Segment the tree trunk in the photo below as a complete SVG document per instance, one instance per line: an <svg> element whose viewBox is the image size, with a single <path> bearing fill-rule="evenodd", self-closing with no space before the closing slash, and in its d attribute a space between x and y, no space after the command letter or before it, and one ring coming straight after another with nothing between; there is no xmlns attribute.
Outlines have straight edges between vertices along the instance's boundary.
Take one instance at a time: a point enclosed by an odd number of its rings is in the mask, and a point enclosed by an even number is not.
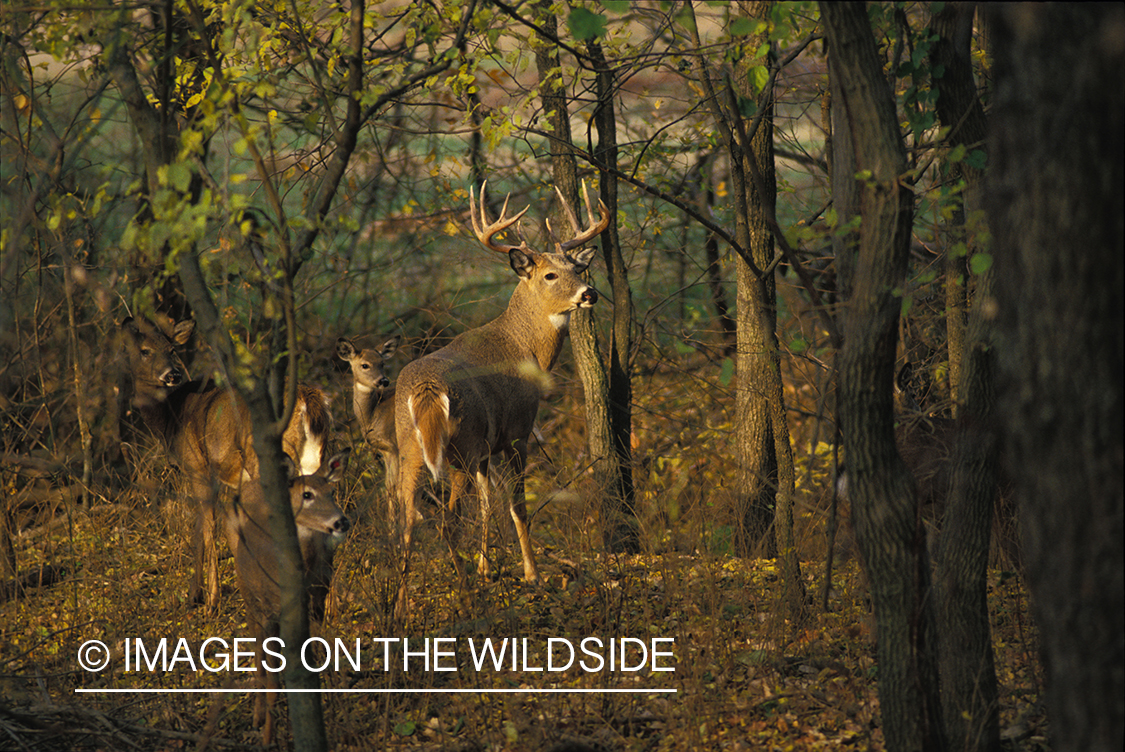
<svg viewBox="0 0 1125 752"><path fill-rule="evenodd" d="M978 210L982 171L962 161L946 165L950 179L963 182L959 205L946 228L946 301L951 394L959 421L952 455L950 491L934 557L934 576L944 719L949 741L958 750L994 751L999 749L999 701L987 604L987 571L989 544L998 486L998 456L994 425L994 357L989 309L992 299L991 272L987 272L976 281L976 306L966 327L965 316L970 282L965 249L972 240L965 229L966 214ZM970 57L974 3L951 3L934 15L930 29L938 37L931 51L931 65L945 69L935 82L939 93L937 112L941 124L949 128L948 145L982 149L986 123L973 78Z"/></svg>
<svg viewBox="0 0 1125 752"><path fill-rule="evenodd" d="M266 380L251 375L232 384L246 401L250 411L255 451L258 457L260 478L264 495L270 504L269 532L277 547L277 580L280 585L281 604L279 630L285 662L283 673L286 689L319 690L319 676L305 668L301 659L301 648L309 636L307 590L295 523L289 496L281 438L282 432L277 410L268 390ZM195 311L198 326L211 346L226 362L228 373L249 372L245 367L235 367L228 334L224 330L195 254L187 253L181 257L180 266L185 285L185 292ZM297 692L287 696L294 748L314 752L328 748L320 695L314 692Z"/></svg>
<svg viewBox="0 0 1125 752"><path fill-rule="evenodd" d="M945 750L937 672L925 537L913 480L896 449L893 431L893 374L901 300L893 292L905 278L912 224L913 194L905 181L906 157L891 91L885 81L864 4L820 3L822 22L828 39L833 72L838 75L841 97L832 101L847 117L857 169L871 174L860 191L861 224L854 286L840 361L839 407L856 531L871 586L877 622L880 707L888 750ZM848 169L837 160L836 171Z"/></svg>
<svg viewBox="0 0 1125 752"><path fill-rule="evenodd" d="M319 689L319 677L303 667L299 650L309 635L307 599L303 568L284 469L280 422L265 379L251 377L233 384L249 405L263 489L266 498L271 501L271 535L278 544L278 580L281 585L280 635L284 643L286 687L296 689ZM145 162L151 185L155 187L158 168L171 162L176 153L167 144L174 142L174 122L159 117L147 99L124 45L116 47L108 62L125 101L132 123L145 147ZM200 329L211 346L225 361L227 373L241 373L246 369L234 367L229 335L224 331L194 250L189 248L176 259L184 289L183 294L193 310ZM297 693L289 696L290 721L295 748L315 752L328 748L319 694ZM286 314L293 315L290 299Z"/></svg>
<svg viewBox="0 0 1125 752"><path fill-rule="evenodd" d="M617 505L611 502L624 484L613 437L610 402L610 380L599 346L593 310L582 309L572 313L570 334L578 372L584 388L586 412L587 442L595 485L602 497L598 504L611 513ZM552 172L554 181L566 201L578 212L581 206L575 151L572 139L565 89L561 80L561 68L557 48L553 46L557 33L557 20L546 4L542 4L539 20L547 34L536 42L536 63L541 86L541 96L553 136L551 140ZM557 206L552 212L552 226L558 228L569 227L563 212ZM603 520L603 535L608 545L611 541L610 531L616 526L615 519ZM612 216L616 216L616 206L606 203ZM611 228L617 225L611 218Z"/></svg>
<svg viewBox="0 0 1125 752"><path fill-rule="evenodd" d="M996 4L991 21L995 53L995 88L988 209L994 240L998 320L998 409L1006 459L1013 472L1023 537L1023 561L1041 641L1053 749L1063 752L1120 750L1125 732L1125 556L1123 546L1123 347L1122 292L1125 287L1123 214L1125 107L1125 6L1114 4Z"/></svg>
<svg viewBox="0 0 1125 752"><path fill-rule="evenodd" d="M612 447L614 451L616 485L606 500L611 506L603 517L607 549L614 552L635 553L640 551L640 533L636 518L635 499L632 471L631 421L632 391L630 358L632 349L633 307L627 269L622 253L617 224L617 131L614 98L616 90L613 71L606 61L600 45L592 39L586 46L596 68L597 103L594 115L599 144L593 150L598 163L604 166L599 175L601 198L611 213L610 224L601 236L602 248L614 302L611 327L608 401Z"/></svg>

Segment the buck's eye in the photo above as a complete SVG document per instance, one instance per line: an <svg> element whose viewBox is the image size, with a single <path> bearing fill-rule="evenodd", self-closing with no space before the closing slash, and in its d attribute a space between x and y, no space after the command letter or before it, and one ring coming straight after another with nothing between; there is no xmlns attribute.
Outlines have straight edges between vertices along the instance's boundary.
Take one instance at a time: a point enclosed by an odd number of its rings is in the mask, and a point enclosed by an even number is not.
<svg viewBox="0 0 1125 752"><path fill-rule="evenodd" d="M547 281L552 281L558 278L558 274L553 272L548 272L544 277Z"/></svg>
<svg viewBox="0 0 1125 752"><path fill-rule="evenodd" d="M370 365L368 364L361 364L361 368L365 371L370 369Z"/></svg>
<svg viewBox="0 0 1125 752"><path fill-rule="evenodd" d="M308 490L307 490L302 493L302 498L305 502L310 501L314 498L314 493Z"/></svg>

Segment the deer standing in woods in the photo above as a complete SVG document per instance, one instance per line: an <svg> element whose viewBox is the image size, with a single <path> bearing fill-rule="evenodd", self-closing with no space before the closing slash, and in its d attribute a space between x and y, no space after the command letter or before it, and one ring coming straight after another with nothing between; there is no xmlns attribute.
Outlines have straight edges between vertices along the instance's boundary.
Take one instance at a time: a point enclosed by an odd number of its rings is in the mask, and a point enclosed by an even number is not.
<svg viewBox="0 0 1125 752"><path fill-rule="evenodd" d="M517 223L528 209L506 218L507 199L496 222L488 221L484 185L479 208L471 191L470 214L475 235L486 249L505 255L519 280L506 311L493 321L459 335L448 345L403 367L396 386L395 412L399 459L399 500L404 513L402 578L396 607L401 615L406 610L406 591L420 477L426 468L436 481L448 472L450 479L449 509L456 510L471 479L481 507L482 535L478 572L486 576L490 569L488 549L489 464L493 456L500 456L515 473L510 511L522 552L525 580L539 579L528 529L524 487L527 447L541 397L550 380L549 373L560 353L573 311L593 306L599 295L580 278L596 249L582 247L607 227L611 216L603 203L599 202L600 218L595 219L583 184L589 227L582 231L573 211L562 201L575 235L570 241L556 241L554 252L534 252L523 239L518 245L500 245L493 238ZM441 532L453 555L455 568L462 569L445 523Z"/></svg>
<svg viewBox="0 0 1125 752"><path fill-rule="evenodd" d="M386 341L379 350L368 349L358 350L348 338L339 337L336 344L336 355L350 365L353 381L353 410L366 440L374 450L381 454L384 464L387 501L388 524L392 530L397 528L397 509L398 448L395 431L395 390L384 372L384 363L394 354L399 344L398 336Z"/></svg>
<svg viewBox="0 0 1125 752"><path fill-rule="evenodd" d="M195 523L193 533L195 565L189 596L192 602L203 602L210 612L217 606L219 594L217 550L215 536L215 507L220 489L237 491L245 482L258 479L258 459L252 444L251 421L247 405L235 392L198 381L190 381L175 348L186 343L195 328L191 320L176 323L167 333L147 319L129 317L120 326L122 345L132 382L132 406L143 424L162 441L183 473L189 497L195 505ZM322 463L331 426L326 399L318 389L302 385L298 387L297 402L282 440L284 452L296 461L304 474L312 475Z"/></svg>
<svg viewBox="0 0 1125 752"><path fill-rule="evenodd" d="M246 483L236 503L226 507L225 520L227 539L234 554L239 588L246 605L247 622L255 639L255 674L261 674L258 681L269 691L280 687L277 671L263 670L264 642L269 637L278 637L281 606L281 583L277 582L278 560L277 546L271 534L269 519L270 508L259 482ZM328 458L313 474L301 475L294 465L290 467L289 495L297 531L311 617L318 622L322 620L333 571L333 556L350 527L349 521L335 502L333 485L343 477L350 449ZM263 727L263 743L268 747L272 742L274 692L256 694L253 715L255 727Z"/></svg>

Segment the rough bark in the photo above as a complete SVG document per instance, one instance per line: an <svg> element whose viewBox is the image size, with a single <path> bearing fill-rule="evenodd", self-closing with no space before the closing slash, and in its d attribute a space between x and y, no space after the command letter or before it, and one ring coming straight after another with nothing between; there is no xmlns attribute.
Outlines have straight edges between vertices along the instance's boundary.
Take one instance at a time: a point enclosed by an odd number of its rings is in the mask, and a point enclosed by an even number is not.
<svg viewBox="0 0 1125 752"><path fill-rule="evenodd" d="M821 15L841 96L833 101L847 119L858 172L870 173L860 192L859 251L839 373L839 408L857 536L871 586L877 624L880 708L888 750L944 750L945 743L938 683L925 537L912 478L896 449L893 432L893 372L901 300L892 292L904 280L912 222L913 194L905 180L906 156L892 96L882 72L864 4L821 2Z"/></svg>
<svg viewBox="0 0 1125 752"><path fill-rule="evenodd" d="M604 166L599 175L600 194L613 218L601 238L603 254L614 302L611 324L608 403L616 485L607 500L612 506L603 518L607 548L612 551L634 553L640 551L640 532L636 522L635 496L632 472L631 420L632 390L630 357L632 350L633 306L627 268L623 257L616 219L617 209L617 131L614 99L616 91L613 69L608 65L600 45L595 41L589 41L587 50L596 67L597 105L593 114L599 142L594 152L597 163Z"/></svg>
<svg viewBox="0 0 1125 752"><path fill-rule="evenodd" d="M1020 508L1024 567L1040 635L1053 749L1063 752L1121 750L1125 725L1125 555L1123 551L1123 305L1125 238L1122 215L1125 154L1125 7L1120 4L997 4L991 17L995 56L995 89L987 198L997 281L998 409L1006 462L1011 469Z"/></svg>
<svg viewBox="0 0 1125 752"><path fill-rule="evenodd" d="M991 272L975 281L976 306L967 325L965 320L970 279L966 262L968 255L954 253L955 243L971 244L965 225L966 214L979 209L979 186L983 172L962 161L947 164L949 180L963 183L959 205L946 227L946 302L951 394L959 421L950 464L950 491L933 562L944 719L948 738L955 749L987 751L999 750L999 702L987 604L987 568L990 536L998 487L998 455L994 421L994 355L990 312L992 304ZM937 110L940 123L949 130L947 140L949 147L983 148L986 123L973 76L970 58L974 3L950 3L934 15L930 28L937 38L930 53L938 92Z"/></svg>
<svg viewBox="0 0 1125 752"><path fill-rule="evenodd" d="M593 310L580 310L572 314L570 333L578 373L584 388L588 450L595 484L605 503L611 503L623 485L622 471L614 447L610 402L610 380L605 361L599 346ZM548 34L538 41L536 49L537 70L541 84L541 96L552 134L550 142L553 181L567 202L574 208L581 207L577 169L576 150L573 145L565 87L562 82L558 50L553 41L557 35L557 20L546 4L538 22ZM552 209L552 227L565 228L569 226L560 207ZM602 533L609 544L612 521L608 522ZM607 208L615 215L617 206L607 203Z"/></svg>

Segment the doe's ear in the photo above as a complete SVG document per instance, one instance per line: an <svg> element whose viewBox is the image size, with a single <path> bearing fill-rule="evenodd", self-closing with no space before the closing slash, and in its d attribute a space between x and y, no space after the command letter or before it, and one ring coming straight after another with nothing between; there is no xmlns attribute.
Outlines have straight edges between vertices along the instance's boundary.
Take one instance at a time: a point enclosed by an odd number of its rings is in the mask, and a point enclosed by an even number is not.
<svg viewBox="0 0 1125 752"><path fill-rule="evenodd" d="M509 250L509 262L512 269L522 278L526 279L531 277L536 266L536 261L532 252L525 251L519 248L514 247Z"/></svg>
<svg viewBox="0 0 1125 752"><path fill-rule="evenodd" d="M386 359L391 357L397 349L401 339L401 336L396 336L384 343L379 353L382 358Z"/></svg>
<svg viewBox="0 0 1125 752"><path fill-rule="evenodd" d="M194 331L195 323L194 319L187 319L174 324L172 340L176 345L183 345L187 343Z"/></svg>
<svg viewBox="0 0 1125 752"><path fill-rule="evenodd" d="M339 358L348 362L356 356L356 351L351 341L344 337L337 338L336 347L336 352Z"/></svg>
<svg viewBox="0 0 1125 752"><path fill-rule="evenodd" d="M345 448L340 452L324 460L316 474L320 476L330 483L335 483L342 479L347 466L350 453L350 448Z"/></svg>

